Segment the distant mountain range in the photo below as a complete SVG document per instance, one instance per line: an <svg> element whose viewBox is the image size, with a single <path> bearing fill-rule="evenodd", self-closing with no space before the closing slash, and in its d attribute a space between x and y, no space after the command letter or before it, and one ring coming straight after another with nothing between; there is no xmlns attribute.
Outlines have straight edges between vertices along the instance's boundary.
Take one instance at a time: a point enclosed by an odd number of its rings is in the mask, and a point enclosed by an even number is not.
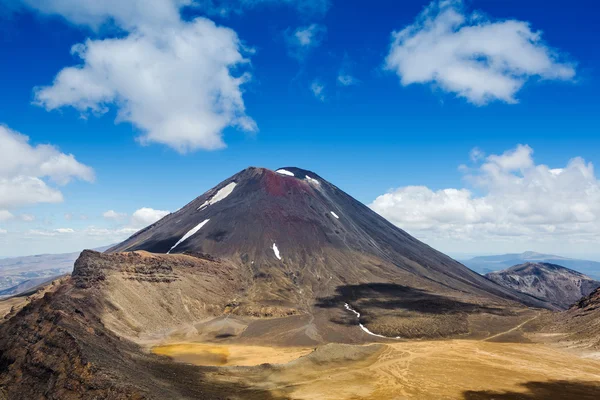
<svg viewBox="0 0 600 400"><path fill-rule="evenodd" d="M522 292L551 303L560 308L566 310L582 298L588 295L600 286L600 282L576 271L555 264L526 262L501 271L488 273L486 277L502 286Z"/></svg>
<svg viewBox="0 0 600 400"><path fill-rule="evenodd" d="M79 256L81 252L72 252L74 253L51 254L46 254L0 259L0 297L18 294L25 290L30 289L42 283L50 281L59 276L70 273L73 269L74 263ZM94 250L101 252L109 248L111 246L103 246Z"/></svg>
<svg viewBox="0 0 600 400"><path fill-rule="evenodd" d="M528 262L556 264L582 273L600 281L600 262L594 261L569 258L555 255L539 253L531 251L521 253L485 256L476 257L466 260L459 260L465 265L471 269L481 274L485 274L506 269L510 267Z"/></svg>

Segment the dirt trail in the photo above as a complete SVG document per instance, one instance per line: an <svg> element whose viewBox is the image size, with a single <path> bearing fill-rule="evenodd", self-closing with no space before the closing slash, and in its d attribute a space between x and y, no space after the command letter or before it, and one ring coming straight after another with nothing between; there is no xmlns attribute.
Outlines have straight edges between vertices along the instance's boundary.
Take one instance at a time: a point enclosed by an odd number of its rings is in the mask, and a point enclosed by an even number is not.
<svg viewBox="0 0 600 400"><path fill-rule="evenodd" d="M535 316L529 319L510 329L506 331L498 333L484 339L481 340L484 341L489 341L495 338L514 332L521 328L530 322L535 321L533 320L537 319L540 315L539 311Z"/></svg>

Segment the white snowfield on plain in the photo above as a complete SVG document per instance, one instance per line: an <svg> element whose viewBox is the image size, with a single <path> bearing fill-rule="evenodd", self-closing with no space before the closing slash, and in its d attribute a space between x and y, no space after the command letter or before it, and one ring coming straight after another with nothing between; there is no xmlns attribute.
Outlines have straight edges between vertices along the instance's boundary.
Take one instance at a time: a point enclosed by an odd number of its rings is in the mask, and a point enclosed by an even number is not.
<svg viewBox="0 0 600 400"><path fill-rule="evenodd" d="M213 197L203 203L198 209L199 210L203 208L216 203L224 199L230 195L233 191L235 188L237 184L236 182L232 182L230 183L219 190L217 192Z"/></svg>
<svg viewBox="0 0 600 400"><path fill-rule="evenodd" d="M393 337L387 337L382 335L376 334L372 332L362 324L361 324L359 319L359 325L362 330L368 334L374 336L383 338L394 339ZM346 310L353 312L356 316L358 320L360 317L360 313L355 310L347 303L344 304ZM394 338L399 340L400 336L399 336L398 336Z"/></svg>
<svg viewBox="0 0 600 400"><path fill-rule="evenodd" d="M305 178L308 182L316 185L320 185L320 182L318 180L311 177L307 175L306 174Z"/></svg>
<svg viewBox="0 0 600 400"><path fill-rule="evenodd" d="M287 170L283 169L280 169L276 171L278 173L283 175L292 176L296 176L293 173Z"/></svg>
<svg viewBox="0 0 600 400"><path fill-rule="evenodd" d="M274 253L276 257L280 260L282 259L280 255L279 249L278 248L276 244L274 243L272 248L273 248Z"/></svg>
<svg viewBox="0 0 600 400"><path fill-rule="evenodd" d="M329 212L337 219L339 219L339 217L335 212L331 211Z"/></svg>
<svg viewBox="0 0 600 400"><path fill-rule="evenodd" d="M173 246L171 248L167 253L168 254L180 244L198 232L205 224L209 222L209 219L206 219L195 227L189 231Z"/></svg>

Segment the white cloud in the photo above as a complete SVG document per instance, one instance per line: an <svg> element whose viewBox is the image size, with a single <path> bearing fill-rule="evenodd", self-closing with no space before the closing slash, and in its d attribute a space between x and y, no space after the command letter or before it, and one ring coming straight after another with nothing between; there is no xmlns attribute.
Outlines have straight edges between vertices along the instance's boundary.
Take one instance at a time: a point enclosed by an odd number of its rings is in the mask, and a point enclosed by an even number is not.
<svg viewBox="0 0 600 400"><path fill-rule="evenodd" d="M14 218L14 215L8 211L6 210L0 210L0 221L6 221Z"/></svg>
<svg viewBox="0 0 600 400"><path fill-rule="evenodd" d="M553 169L544 164L534 164L532 148L525 145L521 145L500 155L490 155L465 175L466 182L474 189L465 188L433 190L422 186L411 186L398 188L376 198L370 207L393 223L425 240L447 246L449 242L462 243L475 242L486 246L491 241L514 241L526 245L535 242L558 243L596 243L600 238L600 181L595 177L593 165L580 158L573 158L565 167Z"/></svg>
<svg viewBox="0 0 600 400"><path fill-rule="evenodd" d="M29 4L43 12L60 14L72 22L96 27L104 23L111 22L127 32L125 36L100 40L89 39L72 47L72 54L82 61L79 65L65 68L59 72L50 86L35 88L35 102L50 111L64 107L73 107L85 116L90 113L100 115L106 113L112 105L118 109L117 122L129 122L141 131L140 142L145 143L153 142L165 144L181 152L203 149L210 150L224 147L223 130L231 126L250 133L257 130L256 124L246 113L242 93L242 85L250 79L250 73L246 71L250 61L242 53L252 53L241 42L233 30L215 25L212 21L201 17L185 22L180 15L180 7L191 2L183 0L152 0L148 2L139 0L98 2L90 0L54 0L47 2L29 0Z"/></svg>
<svg viewBox="0 0 600 400"><path fill-rule="evenodd" d="M84 214L65 213L64 215L64 219L68 221L75 220L88 220L88 216Z"/></svg>
<svg viewBox="0 0 600 400"><path fill-rule="evenodd" d="M43 236L50 237L55 236L59 233L54 230L53 230L52 230L30 229L32 230L27 231L25 237L32 236Z"/></svg>
<svg viewBox="0 0 600 400"><path fill-rule="evenodd" d="M101 237L106 238L106 242L116 242L121 241L129 237L134 233L138 231L138 228L125 227L114 229L101 228L90 226L81 232L85 235L93 237Z"/></svg>
<svg viewBox="0 0 600 400"><path fill-rule="evenodd" d="M54 231L60 234L66 234L75 233L75 230L71 228L58 228L54 230Z"/></svg>
<svg viewBox="0 0 600 400"><path fill-rule="evenodd" d="M93 0L21 0L24 4L45 14L57 14L78 25L87 25L95 29L106 23L112 23L126 30L132 30L140 28L148 29L152 26L160 27L179 22L179 9L184 6L192 4L192 0L105 0L101 1Z"/></svg>
<svg viewBox="0 0 600 400"><path fill-rule="evenodd" d="M392 34L392 42L385 67L397 73L403 86L417 83L424 84L429 83L462 97L475 104L482 105L494 100L500 100L509 103L517 103L516 95L528 79L535 77L548 80L570 80L576 75L573 65L560 62L556 52L543 44L540 31L532 31L529 23L516 20L493 21L486 19L479 13L467 14L462 0L440 0L432 3L419 15L414 23Z"/></svg>
<svg viewBox="0 0 600 400"><path fill-rule="evenodd" d="M20 216L19 214L19 219L25 222L32 222L36 220L36 218L34 215L30 214L21 214Z"/></svg>
<svg viewBox="0 0 600 400"><path fill-rule="evenodd" d="M121 221L128 219L128 221L124 228L128 228L136 230L140 229L152 224L170 213L168 210L157 210L152 208L145 207L135 210L129 218L127 213L120 213L113 210L109 210L102 215L106 220Z"/></svg>
<svg viewBox="0 0 600 400"><path fill-rule="evenodd" d="M319 46L324 39L327 30L325 26L318 24L310 24L312 25L296 28L298 29L291 31L289 28L285 33L285 37L289 55L300 60L304 59L310 51L312 49Z"/></svg>
<svg viewBox="0 0 600 400"><path fill-rule="evenodd" d="M131 218L130 226L134 228L142 228L152 224L170 213L169 211L161 210L157 210L150 208L143 207L139 209L134 212Z"/></svg>
<svg viewBox="0 0 600 400"><path fill-rule="evenodd" d="M72 251L77 249L90 248L116 243L124 240L136 232L169 214L169 211L158 210L145 207L137 210L129 215L111 210L105 214L111 216L117 216L120 223L112 227L107 227L92 225L80 228L63 227L52 229L31 229L24 231L12 231L2 239L15 245L11 248L13 255L38 254L45 252L50 252L54 253ZM0 230L0 235L8 232Z"/></svg>
<svg viewBox="0 0 600 400"><path fill-rule="evenodd" d="M30 145L28 137L10 129L4 125L0 125L0 177L4 178L29 177L48 178L54 182L63 185L69 183L73 178L82 179L90 182L94 180L94 173L91 168L78 162L72 154L61 153L55 146L44 144L34 146Z"/></svg>
<svg viewBox="0 0 600 400"><path fill-rule="evenodd" d="M94 171L89 167L78 162L73 155L60 152L56 147L46 144L32 146L29 142L29 138L0 124L0 215L7 215L9 209L17 208L22 206L40 203L57 203L63 200L62 192L55 187L50 186L48 181L61 185L67 184L74 179L79 179L90 182L94 181Z"/></svg>
<svg viewBox="0 0 600 400"><path fill-rule="evenodd" d="M316 80L311 83L310 89L314 95L319 101L324 102L325 100L325 95L324 91L325 87L324 86L320 81Z"/></svg>
<svg viewBox="0 0 600 400"><path fill-rule="evenodd" d="M116 221L121 220L127 217L127 214L125 213L119 213L113 210L110 210L103 213L103 218L110 220L114 220Z"/></svg>

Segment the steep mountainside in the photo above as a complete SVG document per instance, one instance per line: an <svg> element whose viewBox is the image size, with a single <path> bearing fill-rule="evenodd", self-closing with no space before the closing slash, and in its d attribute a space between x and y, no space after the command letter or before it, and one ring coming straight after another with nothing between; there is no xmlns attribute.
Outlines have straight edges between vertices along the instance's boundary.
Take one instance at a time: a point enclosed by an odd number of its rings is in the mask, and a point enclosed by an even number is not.
<svg viewBox="0 0 600 400"><path fill-rule="evenodd" d="M180 209L109 250L111 252L142 250L157 253L203 252L232 261L253 272L247 297L253 301L274 302L286 306L305 304L309 307L315 298L333 295L332 290L343 286L374 282L400 283L406 286L469 296L476 302L513 300L539 306L544 303L494 284L450 258L412 237L316 174L296 168L284 168L275 172L260 168L249 168L235 175Z"/></svg>
<svg viewBox="0 0 600 400"><path fill-rule="evenodd" d="M587 295L600 286L600 282L578 272L555 264L543 263L524 263L499 272L487 273L486 277L502 286L528 294L553 304L563 309L567 309L577 301Z"/></svg>

